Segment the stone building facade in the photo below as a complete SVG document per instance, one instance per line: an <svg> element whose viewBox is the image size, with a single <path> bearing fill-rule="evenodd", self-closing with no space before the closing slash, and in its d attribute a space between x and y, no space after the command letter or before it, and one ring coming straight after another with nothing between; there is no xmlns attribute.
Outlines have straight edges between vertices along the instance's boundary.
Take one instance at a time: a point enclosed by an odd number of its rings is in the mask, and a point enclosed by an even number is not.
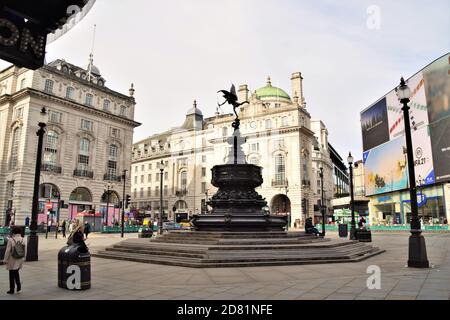
<svg viewBox="0 0 450 320"><path fill-rule="evenodd" d="M303 78L298 71L291 76L292 90L291 96L283 90L272 85L269 77L266 86L251 92L247 85L240 85L237 93L240 102L249 101L239 109L241 134L247 139L244 148L247 162L262 166L264 183L257 190L267 201L267 210L274 214L290 214L290 223L304 221L305 217L314 215L314 207L317 203L317 169L320 163L326 167L325 175L331 175L329 157L324 149L312 150L317 141L327 140L327 133L322 123L316 140L312 127L311 116L307 109L303 93ZM205 212L210 209L206 205L209 198L217 191L211 184L211 170L213 166L226 163L229 150L227 139L233 132L232 123L235 115L216 112L214 116L204 118L195 101L194 106L187 112L185 122L179 127L173 128L161 134L156 134L134 144L132 159L132 187L131 194L134 207L151 214L159 213L160 207L160 195L161 185L159 163L163 162L162 182L164 211L170 220L174 218L173 209L186 217L196 213ZM332 176L326 176L325 180L327 184L332 180Z"/></svg>
<svg viewBox="0 0 450 320"><path fill-rule="evenodd" d="M80 212L93 209L106 219L106 204L110 202L109 219L120 209L114 209L122 198L122 170L130 170L133 130L140 124L133 120L135 107L134 88L130 89L129 95L125 95L107 88L98 68L92 64L92 55L87 68L81 68L62 60L57 60L35 71L12 66L0 72L0 210L0 224L8 223L11 218L16 225L24 224L26 217L31 217L32 198L38 138L36 134L39 122L46 123L39 193L40 209L38 224L47 219L47 211L52 211L62 219L73 218ZM107 184L115 191L106 194ZM126 179L126 190L131 188L130 180ZM52 209L46 210L45 203L52 203ZM40 112L44 106L46 111L45 115ZM60 200L65 203L62 207Z"/></svg>

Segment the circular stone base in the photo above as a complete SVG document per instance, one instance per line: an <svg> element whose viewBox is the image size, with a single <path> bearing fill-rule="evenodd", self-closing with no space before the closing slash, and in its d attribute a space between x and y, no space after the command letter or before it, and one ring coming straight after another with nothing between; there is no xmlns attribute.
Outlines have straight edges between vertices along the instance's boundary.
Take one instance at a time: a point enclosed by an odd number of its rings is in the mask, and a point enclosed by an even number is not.
<svg viewBox="0 0 450 320"><path fill-rule="evenodd" d="M266 231L283 231L287 225L287 217L283 216L276 216L256 214L245 214L234 213L230 214L212 214L194 215L191 221L191 223L196 231L229 231L244 232L251 231L249 232Z"/></svg>

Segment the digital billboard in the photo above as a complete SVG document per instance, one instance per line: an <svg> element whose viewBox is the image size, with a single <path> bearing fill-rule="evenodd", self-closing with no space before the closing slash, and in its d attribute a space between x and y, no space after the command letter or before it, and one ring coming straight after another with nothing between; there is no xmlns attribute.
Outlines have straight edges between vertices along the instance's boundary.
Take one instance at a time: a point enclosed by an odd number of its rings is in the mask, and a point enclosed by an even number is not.
<svg viewBox="0 0 450 320"><path fill-rule="evenodd" d="M409 113L412 133L412 139L415 164L416 180L418 185L426 185L450 180L450 55L448 52L406 81L411 90L410 107ZM374 104L361 113L361 122L363 142L364 160L369 168L370 175L366 172L366 193L370 195L400 190L408 187L397 173L400 150L404 148L404 124L402 106L398 99L394 89Z"/></svg>
<svg viewBox="0 0 450 320"><path fill-rule="evenodd" d="M370 108L361 115L361 120L363 140L363 147L364 151L368 150L381 144L385 142L389 141L388 120L387 111L386 98L383 98Z"/></svg>
<svg viewBox="0 0 450 320"><path fill-rule="evenodd" d="M433 152L433 160L436 178L437 182L450 180L450 90L450 55L447 55L424 69L425 89L426 92L428 116L430 123L430 128L431 144Z"/></svg>
<svg viewBox="0 0 450 320"><path fill-rule="evenodd" d="M408 177L406 165L406 156L404 153L405 140L401 137L376 147L364 153L364 161L366 188L366 194L371 195L390 192L397 190L408 188Z"/></svg>

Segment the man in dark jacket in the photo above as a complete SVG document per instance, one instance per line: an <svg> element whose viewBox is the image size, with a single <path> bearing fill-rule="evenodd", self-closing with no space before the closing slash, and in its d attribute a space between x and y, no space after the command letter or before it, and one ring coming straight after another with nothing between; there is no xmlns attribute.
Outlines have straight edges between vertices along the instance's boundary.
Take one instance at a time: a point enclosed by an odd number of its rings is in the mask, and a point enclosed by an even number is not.
<svg viewBox="0 0 450 320"><path fill-rule="evenodd" d="M87 239L90 232L91 232L91 227L90 225L86 220L84 228L84 232L86 239Z"/></svg>
<svg viewBox="0 0 450 320"><path fill-rule="evenodd" d="M305 229L306 233L311 234L320 235L320 233L314 225L312 221L312 218L307 218L305 224Z"/></svg>

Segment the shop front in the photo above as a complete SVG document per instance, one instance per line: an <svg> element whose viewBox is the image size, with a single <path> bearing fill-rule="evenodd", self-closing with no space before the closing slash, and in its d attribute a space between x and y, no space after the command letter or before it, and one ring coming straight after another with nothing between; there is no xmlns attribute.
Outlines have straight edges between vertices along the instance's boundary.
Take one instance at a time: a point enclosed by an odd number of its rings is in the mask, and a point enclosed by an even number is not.
<svg viewBox="0 0 450 320"><path fill-rule="evenodd" d="M372 196L369 207L370 209L370 222L373 224L409 224L411 215L411 204L409 190L405 190L378 196ZM436 185L424 188L418 188L418 212L423 224L444 224L447 218L446 207L447 207L444 195L444 189L443 185Z"/></svg>

